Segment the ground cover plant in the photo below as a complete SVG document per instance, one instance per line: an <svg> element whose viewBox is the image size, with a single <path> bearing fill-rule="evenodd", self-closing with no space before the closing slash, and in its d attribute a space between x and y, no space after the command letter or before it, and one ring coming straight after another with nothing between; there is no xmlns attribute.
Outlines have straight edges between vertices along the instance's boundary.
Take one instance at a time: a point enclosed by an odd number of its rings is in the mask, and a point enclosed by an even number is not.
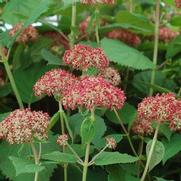
<svg viewBox="0 0 181 181"><path fill-rule="evenodd" d="M181 80L181 0L60 0L0 0L0 180L27 181L117 181L181 181L181 90L180 86Z"/></svg>

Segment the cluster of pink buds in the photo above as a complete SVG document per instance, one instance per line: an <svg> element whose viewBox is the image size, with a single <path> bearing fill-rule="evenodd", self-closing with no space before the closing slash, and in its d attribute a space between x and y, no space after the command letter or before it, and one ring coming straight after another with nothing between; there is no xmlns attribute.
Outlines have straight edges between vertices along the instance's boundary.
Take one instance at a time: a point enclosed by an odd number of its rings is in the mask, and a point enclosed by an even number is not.
<svg viewBox="0 0 181 181"><path fill-rule="evenodd" d="M124 42L125 43L132 46L138 46L141 42L141 40L139 36L137 35L136 34L124 29L117 29L115 30L114 30L108 33L107 36L109 38L113 39L117 39Z"/></svg>
<svg viewBox="0 0 181 181"><path fill-rule="evenodd" d="M38 36L38 32L37 32L36 28L35 28L31 25L28 26L28 27L22 30L16 39L17 42L20 43L27 43L28 41L32 41L36 40ZM18 24L17 24L9 31L9 35L13 37L16 33L22 29L23 25L20 23Z"/></svg>
<svg viewBox="0 0 181 181"><path fill-rule="evenodd" d="M91 16L87 16L89 17L86 17L86 19L80 23L79 28L79 29L81 33L82 34L86 34L87 29L91 19ZM106 21L102 20L101 19L100 25L105 25L106 23ZM95 29L96 23L94 20L93 23L90 25L93 26Z"/></svg>
<svg viewBox="0 0 181 181"><path fill-rule="evenodd" d="M111 109L115 108L118 109L122 108L124 104L126 98L123 91L120 89L115 87L111 84L101 77L92 77L84 76L76 83L69 87L69 90L64 93L63 97L62 102L65 108L67 109L69 108L73 110L80 106L84 107L90 110L96 107L101 107Z"/></svg>
<svg viewBox="0 0 181 181"><path fill-rule="evenodd" d="M63 59L64 63L71 66L75 69L86 71L87 69L91 67L95 67L98 69L103 69L108 67L109 65L109 61L108 59L101 48L93 48L89 46L78 44L79 45L75 45L72 49L66 51L63 57Z"/></svg>
<svg viewBox="0 0 181 181"><path fill-rule="evenodd" d="M43 35L44 36L52 39L50 40L53 40L53 46L56 46L63 45L65 49L68 49L69 47L69 43L60 33L52 31L46 31L48 32L44 32Z"/></svg>
<svg viewBox="0 0 181 181"><path fill-rule="evenodd" d="M176 99L175 95L171 93L166 93L168 94L164 94L160 95L158 94L155 96L144 98L142 102L138 104L138 119L133 127L133 131L139 133L144 133L148 134L152 132L152 130L151 125L153 121L155 121L159 123L163 123L167 121L169 121L171 130L181 130L181 101Z"/></svg>
<svg viewBox="0 0 181 181"><path fill-rule="evenodd" d="M132 130L134 133L139 135L152 134L154 130L152 127L151 122L144 119L136 119L136 120L133 125L132 128Z"/></svg>
<svg viewBox="0 0 181 181"><path fill-rule="evenodd" d="M160 40L166 42L168 42L172 40L177 36L179 35L179 32L176 32L167 27L162 27L161 29L160 27L159 38Z"/></svg>
<svg viewBox="0 0 181 181"><path fill-rule="evenodd" d="M96 3L105 4L115 4L115 0L80 0L81 3L86 4L98 4Z"/></svg>
<svg viewBox="0 0 181 181"><path fill-rule="evenodd" d="M175 0L175 3L177 8L181 8L181 0Z"/></svg>
<svg viewBox="0 0 181 181"><path fill-rule="evenodd" d="M106 144L108 148L112 149L116 149L117 144L115 139L111 137L107 137L106 140Z"/></svg>
<svg viewBox="0 0 181 181"><path fill-rule="evenodd" d="M32 143L34 139L38 140L40 141L48 138L47 131L48 126L49 124L49 120L50 118L48 114L40 111L32 111L29 109L18 109L10 113L10 115L1 122L0 123L0 137L4 139L10 143L11 144L15 144Z"/></svg>
<svg viewBox="0 0 181 181"><path fill-rule="evenodd" d="M69 86L77 81L77 78L72 74L64 70L58 69L54 69L45 73L35 84L33 88L34 92L36 96L40 96L43 94L45 94L49 96L57 94L59 95L63 92L61 91L66 91Z"/></svg>
<svg viewBox="0 0 181 181"><path fill-rule="evenodd" d="M115 86L119 85L121 81L121 78L118 71L115 69L111 67L108 67L108 68L101 70L100 74L99 75L101 76L110 83Z"/></svg>
<svg viewBox="0 0 181 181"><path fill-rule="evenodd" d="M64 135L60 135L57 139L57 144L61 146L66 146L67 144L68 139L68 135L66 134L62 134Z"/></svg>

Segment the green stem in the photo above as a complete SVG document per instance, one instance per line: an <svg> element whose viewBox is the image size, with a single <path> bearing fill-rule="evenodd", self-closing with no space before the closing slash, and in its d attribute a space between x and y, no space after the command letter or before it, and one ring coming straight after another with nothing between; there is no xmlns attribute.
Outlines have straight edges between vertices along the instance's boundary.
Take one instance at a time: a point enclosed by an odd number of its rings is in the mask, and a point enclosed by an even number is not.
<svg viewBox="0 0 181 181"><path fill-rule="evenodd" d="M152 86L155 82L156 70L157 63L158 53L159 37L159 32L160 16L160 0L157 0L156 3L156 12L155 17L156 15L155 20L155 27L154 42L154 46L153 61L154 67L151 74L151 82L150 82ZM151 87L149 91L149 94L150 96L153 95L153 88Z"/></svg>
<svg viewBox="0 0 181 181"><path fill-rule="evenodd" d="M35 163L37 165L39 165L39 161L40 159L39 154L38 154L34 144L32 143L31 142L31 146L34 157ZM37 172L35 172L34 181L38 181L38 179L39 173Z"/></svg>
<svg viewBox="0 0 181 181"><path fill-rule="evenodd" d="M61 129L61 133L62 135L65 134L64 117L63 119L63 110L62 105L60 100L59 102L59 111L60 115ZM64 171L64 181L67 181L67 166L69 165L65 164L63 165ZM65 146L63 146L63 154L65 151Z"/></svg>
<svg viewBox="0 0 181 181"><path fill-rule="evenodd" d="M86 147L86 151L85 158L83 166L83 170L82 181L86 181L87 177L87 173L89 164L89 159L90 147L90 143L88 143Z"/></svg>
<svg viewBox="0 0 181 181"><path fill-rule="evenodd" d="M96 17L96 24L95 31L96 39L98 46L100 46L100 42L99 31L99 23L100 25L99 18L99 13L100 13L98 8L97 6L95 11Z"/></svg>
<svg viewBox="0 0 181 181"><path fill-rule="evenodd" d="M133 0L129 0L129 12L132 13L133 11Z"/></svg>
<svg viewBox="0 0 181 181"><path fill-rule="evenodd" d="M123 130L126 135L131 148L134 154L134 155L138 157L138 155L133 145L130 137L129 134L124 125L118 114L117 110L114 108L114 112Z"/></svg>
<svg viewBox="0 0 181 181"><path fill-rule="evenodd" d="M72 0L72 14L71 23L71 27L70 42L70 47L74 47L73 46L75 42L75 32L74 34L75 30L74 30L76 26L76 1L74 0Z"/></svg>
<svg viewBox="0 0 181 181"><path fill-rule="evenodd" d="M142 176L140 181L144 181L146 177L149 167L152 157L156 143L157 139L160 126L160 123L158 123L158 124L155 131L152 143L150 149L150 151L149 151L147 160L145 168Z"/></svg>
<svg viewBox="0 0 181 181"><path fill-rule="evenodd" d="M5 67L5 69L7 73L8 77L10 81L10 83L14 92L15 95L20 108L24 108L23 103L18 90L16 84L12 73L10 69L10 67L8 61L9 60L4 60L3 63Z"/></svg>

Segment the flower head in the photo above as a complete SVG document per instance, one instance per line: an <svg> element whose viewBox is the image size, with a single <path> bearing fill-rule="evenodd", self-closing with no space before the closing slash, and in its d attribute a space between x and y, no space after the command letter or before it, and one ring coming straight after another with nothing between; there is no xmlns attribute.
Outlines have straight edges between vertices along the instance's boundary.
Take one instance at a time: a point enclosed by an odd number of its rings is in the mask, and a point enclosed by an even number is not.
<svg viewBox="0 0 181 181"><path fill-rule="evenodd" d="M81 78L78 82L69 87L69 90L65 92L63 97L62 102L65 108L75 109L79 106L82 106L90 110L96 107L102 107L110 109L116 108L119 109L123 107L126 98L123 91L120 89L115 87L109 83L104 79L101 77L90 77L86 76Z"/></svg>
<svg viewBox="0 0 181 181"><path fill-rule="evenodd" d="M63 59L65 63L71 66L75 69L83 70L87 70L90 67L95 67L99 69L103 69L109 66L109 61L107 57L105 55L102 49L100 48L93 48L89 46L83 45L77 44L79 45L75 45L72 49L66 51L64 55Z"/></svg>
<svg viewBox="0 0 181 181"><path fill-rule="evenodd" d="M111 149L115 149L117 145L116 140L115 139L111 137L107 137L106 139L106 143L107 147Z"/></svg>
<svg viewBox="0 0 181 181"><path fill-rule="evenodd" d="M174 94L170 93L166 93L168 94L163 94L161 95L157 94L156 96L152 97L152 96L145 98L144 98L142 102L138 104L138 115L140 119L144 120L153 121L164 122L170 120L174 112L176 99Z"/></svg>
<svg viewBox="0 0 181 181"><path fill-rule="evenodd" d="M99 75L101 76L110 83L115 86L119 85L121 81L121 78L117 70L113 69L115 68L108 67L108 68L103 69L100 73Z"/></svg>
<svg viewBox="0 0 181 181"><path fill-rule="evenodd" d="M67 144L68 139L68 135L66 134L62 134L64 135L60 135L57 139L57 144L59 144L61 146L66 146Z"/></svg>
<svg viewBox="0 0 181 181"><path fill-rule="evenodd" d="M108 38L115 39L117 39L124 42L125 43L130 45L135 46L139 45L141 42L141 40L139 36L137 35L136 34L124 29L116 29L118 30L114 30L110 32L107 34Z"/></svg>
<svg viewBox="0 0 181 181"><path fill-rule="evenodd" d="M6 118L0 123L0 135L7 141L11 144L16 144L29 143L33 142L34 138L40 141L44 139L47 139L48 135L47 134L47 129L49 122L49 115L40 111L32 111L29 109L18 109L14 111Z"/></svg>
<svg viewBox="0 0 181 181"><path fill-rule="evenodd" d="M38 35L38 33L36 29L31 25L30 24L27 28L23 29L21 33L20 33L16 39L17 42L21 43L25 43L29 41L33 41L37 39ZM9 35L12 36L13 36L22 28L22 24L20 23L18 24L17 24L9 31Z"/></svg>
<svg viewBox="0 0 181 181"><path fill-rule="evenodd" d="M168 42L172 40L177 36L179 35L179 32L172 31L172 30L166 27L162 27L161 29L160 27L159 38L160 40L166 42Z"/></svg>
<svg viewBox="0 0 181 181"><path fill-rule="evenodd" d="M152 134L154 130L152 127L151 122L151 121L145 119L141 119L137 118L132 127L133 132L136 134L140 135L144 135L147 134L145 135Z"/></svg>
<svg viewBox="0 0 181 181"><path fill-rule="evenodd" d="M67 89L71 84L75 83L75 82L77 79L74 75L64 70L58 69L54 69L45 73L36 83L33 88L34 91L36 96L39 96L43 94L47 94L49 96L56 94L61 94L62 92L63 91Z"/></svg>
<svg viewBox="0 0 181 181"><path fill-rule="evenodd" d="M80 0L81 3L86 4L98 4L96 3L105 4L115 4L115 0Z"/></svg>
<svg viewBox="0 0 181 181"><path fill-rule="evenodd" d="M181 0L175 0L175 3L177 8L181 8Z"/></svg>

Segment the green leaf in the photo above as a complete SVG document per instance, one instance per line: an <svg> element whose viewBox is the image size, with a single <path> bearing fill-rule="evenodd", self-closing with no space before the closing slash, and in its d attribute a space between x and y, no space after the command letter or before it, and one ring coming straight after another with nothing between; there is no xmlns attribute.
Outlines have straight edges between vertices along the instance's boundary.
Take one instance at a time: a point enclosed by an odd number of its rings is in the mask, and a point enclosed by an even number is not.
<svg viewBox="0 0 181 181"><path fill-rule="evenodd" d="M130 28L134 29L140 32L140 33L147 34L153 34L154 30L154 28L153 24L150 24L150 21L144 16L140 14L132 13L131 13L127 11L121 11L116 14L116 22L121 24L122 25L126 25Z"/></svg>
<svg viewBox="0 0 181 181"><path fill-rule="evenodd" d="M46 49L42 49L41 52L42 57L46 60L48 61L48 65L61 65L61 61L60 58L59 58L55 55L54 55L49 51Z"/></svg>
<svg viewBox="0 0 181 181"><path fill-rule="evenodd" d="M12 0L14 1L9 1L4 8L2 16L3 20L7 23L12 24L16 24L20 22L26 22L26 26L32 23L43 13L48 10L48 5L49 7L50 0L28 0L24 1L20 0Z"/></svg>
<svg viewBox="0 0 181 181"><path fill-rule="evenodd" d="M137 50L133 48L128 46L120 41L103 38L105 39L101 40L101 46L103 49L108 58L112 61L119 64L119 65L131 67L135 69L139 69L142 70L147 69L151 69L155 67L148 57L144 56L142 53Z"/></svg>
<svg viewBox="0 0 181 181"><path fill-rule="evenodd" d="M171 58L175 56L176 55L181 52L181 42L180 44L181 40L181 35L179 36L177 36L174 40L169 43L167 50L166 56L167 58Z"/></svg>
<svg viewBox="0 0 181 181"><path fill-rule="evenodd" d="M36 165L32 162L34 161L27 160L12 156L9 157L9 158L12 162L15 168L16 172L16 176L17 176L24 173L31 173L40 172L45 169L45 167L38 165Z"/></svg>
<svg viewBox="0 0 181 181"><path fill-rule="evenodd" d="M95 161L95 165L101 166L102 165L108 165L120 163L132 163L137 161L138 159L138 158L127 154L123 154L118 152L104 152L99 156L97 157Z"/></svg>
<svg viewBox="0 0 181 181"><path fill-rule="evenodd" d="M48 129L48 130L52 129L59 119L60 117L60 115L59 111L55 113L52 117L49 124Z"/></svg>
<svg viewBox="0 0 181 181"><path fill-rule="evenodd" d="M66 153L64 153L57 151L55 151L50 153L44 154L42 155L41 158L47 160L53 161L57 163L76 163L76 159L74 155Z"/></svg>
<svg viewBox="0 0 181 181"><path fill-rule="evenodd" d="M175 134L171 137L170 141L166 141L164 142L165 150L165 154L163 160L164 165L166 161L175 155L179 152L181 151L181 143L180 145L181 135L179 134Z"/></svg>
<svg viewBox="0 0 181 181"><path fill-rule="evenodd" d="M0 114L0 121L3 121L10 113L9 112L7 113Z"/></svg>
<svg viewBox="0 0 181 181"><path fill-rule="evenodd" d="M168 180L158 177L154 177L158 180L156 181L175 181L173 180Z"/></svg>
<svg viewBox="0 0 181 181"><path fill-rule="evenodd" d="M149 170L151 170L162 161L163 158L165 153L165 148L162 142L158 141L157 141L155 145L155 146L151 159L149 166ZM152 140L150 140L147 144L146 149L146 153L148 158L148 154L149 154L152 142Z"/></svg>
<svg viewBox="0 0 181 181"><path fill-rule="evenodd" d="M12 92L11 85L9 84L7 84L1 87L0 88L0 97L4 97L8 95Z"/></svg>
<svg viewBox="0 0 181 181"><path fill-rule="evenodd" d="M137 112L134 106L131 105L127 103L125 103L124 107L122 109L118 110L117 111L119 115L119 116L123 122L124 124L128 124L129 125L129 129L131 128L132 124L136 118L137 114ZM106 113L106 117L111 121L116 124L120 124L118 119L115 114L114 111L107 111Z"/></svg>
<svg viewBox="0 0 181 181"><path fill-rule="evenodd" d="M95 121L93 121L89 118L91 117L86 118L82 123L81 128L81 134L82 144L86 144L90 143L93 139L95 135L95 129L96 131L95 126Z"/></svg>
<svg viewBox="0 0 181 181"><path fill-rule="evenodd" d="M40 98L34 96L33 87L38 78L44 74L44 73L54 67L49 66L46 66L40 63L36 63L38 64L33 64L33 65L26 69L19 69L15 70L14 75L15 81L17 85L19 91L23 102L28 103L32 103L38 101Z"/></svg>

